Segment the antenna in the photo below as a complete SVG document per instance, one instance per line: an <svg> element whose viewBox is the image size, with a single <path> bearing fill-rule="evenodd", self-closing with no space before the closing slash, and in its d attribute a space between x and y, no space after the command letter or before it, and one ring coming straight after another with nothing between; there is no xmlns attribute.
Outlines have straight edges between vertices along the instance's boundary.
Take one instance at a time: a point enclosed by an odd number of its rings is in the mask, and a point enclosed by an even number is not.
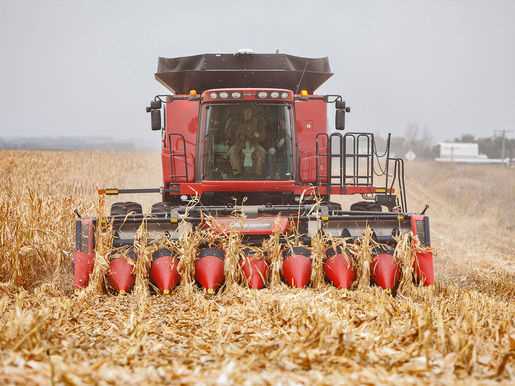
<svg viewBox="0 0 515 386"><path fill-rule="evenodd" d="M295 90L295 94L298 94L300 86L302 81L307 68L308 62L307 60L305 63L305 65L303 71L301 75L298 83Z"/></svg>
<svg viewBox="0 0 515 386"><path fill-rule="evenodd" d="M498 134L501 136L502 140L501 158L504 160L505 158L506 148L505 144L506 140L506 134L509 133L513 132L513 130L501 129L503 130L495 130L493 134L497 136Z"/></svg>

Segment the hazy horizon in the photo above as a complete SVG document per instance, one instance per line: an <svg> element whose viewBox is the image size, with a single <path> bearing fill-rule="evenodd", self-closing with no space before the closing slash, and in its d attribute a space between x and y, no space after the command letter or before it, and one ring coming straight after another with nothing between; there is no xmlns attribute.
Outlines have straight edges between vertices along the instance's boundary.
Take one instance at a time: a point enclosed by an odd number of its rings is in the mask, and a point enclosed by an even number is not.
<svg viewBox="0 0 515 386"><path fill-rule="evenodd" d="M154 78L158 56L173 57L209 52L234 52L240 48L252 48L257 52L281 52L310 57L328 56L335 75L317 92L322 93L342 93L353 109L347 120L349 130L375 130L382 134L390 131L395 135L402 135L411 123L429 132L436 142L468 133L478 136L489 136L499 129L515 130L515 1L353 1L331 2L272 1L252 2L223 1L188 4L159 1L148 3L121 1L99 1L77 2L4 0L0 4L0 39L3 59L0 64L0 137L102 136L159 142L159 134L151 132L145 106L154 95L166 91Z"/></svg>

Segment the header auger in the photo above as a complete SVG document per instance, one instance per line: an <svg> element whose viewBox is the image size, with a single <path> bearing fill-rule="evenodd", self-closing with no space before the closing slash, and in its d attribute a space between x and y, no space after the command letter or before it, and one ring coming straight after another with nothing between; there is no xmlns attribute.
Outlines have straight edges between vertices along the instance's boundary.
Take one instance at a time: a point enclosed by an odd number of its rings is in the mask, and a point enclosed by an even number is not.
<svg viewBox="0 0 515 386"><path fill-rule="evenodd" d="M350 288L356 284L359 249L365 244L370 250L370 281L384 288L395 288L399 283L402 267L394 250L406 234L410 239L413 279L426 286L434 282L433 257L430 248L429 218L424 214L408 212L406 197L403 160L390 155L390 136L381 154L378 150L374 134L365 132L345 132L345 116L350 110L341 95L318 95L313 92L331 76L328 58L311 59L282 54L209 54L169 59L160 57L155 77L172 93L156 96L146 109L151 115L151 128L162 133L162 187L143 189L100 189L99 195L160 193L163 201L153 204L149 214L144 214L138 202L114 202L107 220L112 224L112 247L122 251L110 258L107 279L114 291L129 291L134 284L134 260L141 258L134 246L138 229L144 222L148 235L148 243L155 243L148 272L149 279L160 292L167 293L181 282L180 242L194 232L207 232L212 236L199 240L191 268L192 277L200 287L213 291L221 287L226 279L228 254L240 261L229 266L238 270L241 281L252 288L264 288L278 275L291 287L305 287L313 283L314 270L321 269L319 274L338 288ZM76 225L77 233L74 263L75 287L86 287L95 263L95 242L96 218L78 218ZM228 251L227 236L236 234L242 247L236 252ZM330 129L327 120L327 105L335 106L335 132ZM340 199L357 195L362 198L345 208Z"/></svg>

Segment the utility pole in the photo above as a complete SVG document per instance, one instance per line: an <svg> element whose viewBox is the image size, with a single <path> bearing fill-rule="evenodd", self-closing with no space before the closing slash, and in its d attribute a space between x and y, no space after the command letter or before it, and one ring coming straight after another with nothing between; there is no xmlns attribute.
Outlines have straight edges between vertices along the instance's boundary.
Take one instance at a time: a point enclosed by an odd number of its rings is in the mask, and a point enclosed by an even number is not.
<svg viewBox="0 0 515 386"><path fill-rule="evenodd" d="M504 160L506 157L505 158L506 152L505 144L506 140L506 134L509 133L513 132L513 130L509 130L504 129L500 130L494 130L494 136L495 136L499 135L502 139L501 158Z"/></svg>

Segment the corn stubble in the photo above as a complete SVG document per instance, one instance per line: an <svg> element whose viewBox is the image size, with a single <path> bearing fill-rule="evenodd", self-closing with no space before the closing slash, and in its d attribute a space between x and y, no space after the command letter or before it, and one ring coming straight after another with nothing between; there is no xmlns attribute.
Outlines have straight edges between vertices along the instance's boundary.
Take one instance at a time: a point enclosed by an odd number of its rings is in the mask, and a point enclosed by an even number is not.
<svg viewBox="0 0 515 386"><path fill-rule="evenodd" d="M244 288L239 260L244 257L241 237L233 231L220 236L206 230L186 233L184 239L174 244L165 239L149 244L144 222L135 241L135 287L131 293L121 296L110 295L104 279L110 257L124 252L111 250L112 234L109 222L99 221L95 267L89 287L79 293L71 289L71 255L73 248L73 209L77 207L83 213L106 215L107 202L97 203L92 185L130 184L101 165L116 164L122 157L128 169L143 171L151 158L147 154L31 152L1 152L0 157L0 333L0 384L118 384L157 383L246 384L437 383L488 383L513 381L515 347L514 306L513 278L509 272L483 271L478 290L460 288L459 281L445 280L445 271L435 287L418 287L413 282L413 239L402 235L393 256L403 268L401 281L395 296L370 285L371 248L378 248L369 229L356 245L321 235L315 238L312 245L314 268L310 288L300 290L287 288L280 279L281 249L277 233L253 252L267 257L271 270L267 289L257 291ZM214 295L204 293L195 286L194 265L197 249L205 244L224 248L226 252L226 284ZM149 287L148 278L152 252L164 246L180 256L181 285L169 295L156 296ZM323 257L328 246L345 250L357 273L356 289L338 290L325 282L322 269ZM484 291L484 282L505 281ZM299 240L293 235L289 244L295 245ZM75 172L87 178L76 178Z"/></svg>

